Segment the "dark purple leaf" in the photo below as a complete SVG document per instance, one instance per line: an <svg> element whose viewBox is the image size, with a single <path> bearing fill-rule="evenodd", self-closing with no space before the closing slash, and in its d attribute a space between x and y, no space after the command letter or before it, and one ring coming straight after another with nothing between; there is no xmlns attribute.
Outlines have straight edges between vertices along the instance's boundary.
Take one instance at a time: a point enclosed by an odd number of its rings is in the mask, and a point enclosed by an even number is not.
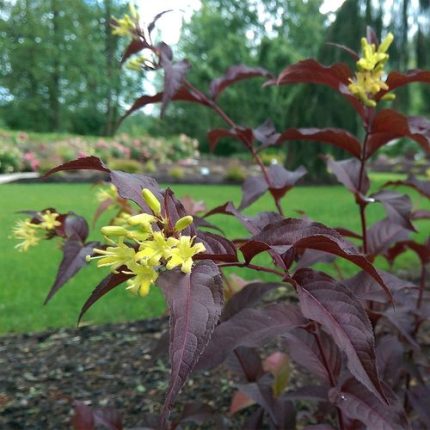
<svg viewBox="0 0 430 430"><path fill-rule="evenodd" d="M319 340L326 357L322 357L315 335L310 333L303 329L298 328L290 331L283 336L285 340L287 348L286 352L299 366L305 369L328 385L332 383L330 374L328 373L325 362L329 365L331 374L336 380L340 372L341 366L341 358L339 350L329 336L322 332L319 335Z"/></svg>
<svg viewBox="0 0 430 430"><path fill-rule="evenodd" d="M252 282L244 287L229 300L224 307L221 317L221 321L225 321L229 319L234 315L246 308L251 307L258 303L265 294L283 285L280 283L269 282L265 283L261 282Z"/></svg>
<svg viewBox="0 0 430 430"><path fill-rule="evenodd" d="M263 176L248 176L242 185L242 199L239 208L240 211L249 206L257 200L268 190L268 186L267 182Z"/></svg>
<svg viewBox="0 0 430 430"><path fill-rule="evenodd" d="M246 420L243 427L242 426L242 430L261 430L263 427L264 416L264 412L263 408L259 407L258 408L258 409L251 414Z"/></svg>
<svg viewBox="0 0 430 430"><path fill-rule="evenodd" d="M296 268L296 270L303 268L309 267L317 263L332 263L336 257L323 251L319 251L310 249L306 249L299 258Z"/></svg>
<svg viewBox="0 0 430 430"><path fill-rule="evenodd" d="M266 250L271 250L283 255L286 252L299 251L301 252L306 249L313 249L336 255L349 261L360 267L372 276L381 286L391 298L391 294L376 270L368 260L351 244L345 241L339 233L321 224L300 219L289 218L269 225L243 245L240 249L244 256L246 261L250 261L254 256Z"/></svg>
<svg viewBox="0 0 430 430"><path fill-rule="evenodd" d="M336 405L345 415L351 419L356 419L364 423L368 429L389 430L404 430L409 429L408 423L403 411L393 393L385 386L384 391L389 400L389 404L382 402L371 392L363 385L351 377L343 383L341 387L330 390L329 396L332 403Z"/></svg>
<svg viewBox="0 0 430 430"><path fill-rule="evenodd" d="M259 149L260 149L277 144L281 134L277 132L271 119L267 119L265 122L255 129L253 131L255 141L256 140L262 144Z"/></svg>
<svg viewBox="0 0 430 430"><path fill-rule="evenodd" d="M194 215L193 217L194 225L197 229L204 228L215 230L222 234L224 234L223 230L217 226L211 223L210 223L205 219L201 217Z"/></svg>
<svg viewBox="0 0 430 430"><path fill-rule="evenodd" d="M210 106L210 101L203 95L185 87L180 87L176 92L171 98L172 101L183 101L192 102L206 106ZM164 94L162 91L152 96L144 95L137 99L133 104L125 113L120 120L122 121L131 114L149 104L159 103L163 100Z"/></svg>
<svg viewBox="0 0 430 430"><path fill-rule="evenodd" d="M215 100L220 94L225 89L229 86L239 81L256 77L263 77L270 78L274 76L268 71L262 68L256 67L249 67L242 64L240 65L231 66L226 72L225 75L212 81L210 85L210 93L211 97Z"/></svg>
<svg viewBox="0 0 430 430"><path fill-rule="evenodd" d="M74 401L74 415L72 416L71 423L74 430L95 430L95 422L92 408L88 406L82 402Z"/></svg>
<svg viewBox="0 0 430 430"><path fill-rule="evenodd" d="M301 387L288 391L284 396L289 399L294 400L302 400L322 402L328 402L328 386L314 385L306 385Z"/></svg>
<svg viewBox="0 0 430 430"><path fill-rule="evenodd" d="M401 342L399 341L397 336L391 335L386 335L378 339L376 348L377 366L381 376L384 381L390 381L394 382L393 386L394 386L401 374L404 358L405 349Z"/></svg>
<svg viewBox="0 0 430 430"><path fill-rule="evenodd" d="M344 352L347 358L347 365L352 374L379 398L385 399L385 395L382 389L376 366L375 343L372 326L364 309L360 303L348 289L319 274L308 269L297 272L294 278L298 284L298 293L301 310L304 316L321 324L327 333L329 333L340 350Z"/></svg>
<svg viewBox="0 0 430 430"><path fill-rule="evenodd" d="M430 199L430 181L425 181L419 180L413 176L411 174L406 180L390 181L389 181L383 185L386 186L407 186L413 188L417 191L422 195Z"/></svg>
<svg viewBox="0 0 430 430"><path fill-rule="evenodd" d="M163 116L166 109L169 103L178 91L182 87L185 77L187 73L190 68L190 63L186 60L182 60L176 63L172 62L170 58L163 53L163 51L160 51L160 63L163 68L164 72L164 85L162 97L161 102L161 117Z"/></svg>
<svg viewBox="0 0 430 430"><path fill-rule="evenodd" d="M232 242L226 238L222 236L209 232L197 231L197 237L199 241L203 243L206 249L204 252L196 256L196 259L206 259L213 260L221 262L231 262L238 261L236 248Z"/></svg>
<svg viewBox="0 0 430 430"><path fill-rule="evenodd" d="M176 222L181 218L187 215L187 213L183 205L180 200L175 197L173 192L169 187L166 190L162 192L162 216L168 220L169 227L172 231ZM188 235L194 237L196 234L196 229L193 223L183 230L183 234ZM156 195L158 193L153 193Z"/></svg>
<svg viewBox="0 0 430 430"><path fill-rule="evenodd" d="M184 274L179 271L167 271L161 274L158 283L165 295L170 311L170 349L169 353L171 369L170 381L165 402L163 406L161 418L164 423L177 394L185 382L211 337L213 331L221 313L223 302L223 285L219 270L213 262L207 261L196 262L191 274Z"/></svg>
<svg viewBox="0 0 430 430"><path fill-rule="evenodd" d="M84 246L80 239L77 240L72 238L65 241L63 248L64 255L59 267L55 280L44 302L46 304L59 289L76 274L80 271L80 269L86 265L86 256L92 254L93 250L98 244L97 242L90 242Z"/></svg>
<svg viewBox="0 0 430 430"><path fill-rule="evenodd" d="M95 420L95 424L102 426L108 430L123 430L122 420L120 415L118 411L112 408L96 408L93 413Z"/></svg>
<svg viewBox="0 0 430 430"><path fill-rule="evenodd" d="M47 177L55 173L60 171L77 170L96 170L108 173L110 173L110 171L103 163L100 159L94 156L87 157L83 157L60 165L48 171L43 177Z"/></svg>
<svg viewBox="0 0 430 430"><path fill-rule="evenodd" d="M243 378L248 382L254 382L258 380L265 372L262 366L262 362L259 354L256 348L243 347L239 347L234 350L234 354L230 354L226 361L226 364L228 368L239 375Z"/></svg>
<svg viewBox="0 0 430 430"><path fill-rule="evenodd" d="M281 85L300 83L306 83L327 85L335 90L345 97L357 112L364 118L364 109L361 102L349 92L348 87L350 83L349 79L353 77L350 69L346 64L340 63L334 64L330 66L325 66L312 59L306 59L289 66L283 70L276 80L268 81L266 85L274 84Z"/></svg>
<svg viewBox="0 0 430 430"><path fill-rule="evenodd" d="M342 280L341 283L355 295L359 299L363 301L374 301L386 304L387 300L386 294L382 292L378 283L370 275L363 271L357 272L357 274L350 278ZM395 292L405 288L411 288L415 286L407 281L401 279L390 273L381 270L377 270L379 275L383 280L385 284L394 295Z"/></svg>
<svg viewBox="0 0 430 430"><path fill-rule="evenodd" d="M409 196L405 194L401 194L394 191L384 190L372 195L369 197L383 204L389 220L402 226L403 227L412 231L416 231L410 220L411 216L412 204L411 200Z"/></svg>
<svg viewBox="0 0 430 430"><path fill-rule="evenodd" d="M148 34L151 34L154 29L157 22L161 17L167 13L171 12L174 10L172 9L168 9L170 10L165 10L155 15L155 16L151 22L149 24L147 28L148 30Z"/></svg>
<svg viewBox="0 0 430 430"><path fill-rule="evenodd" d="M71 213L65 218L64 225L64 230L66 238L75 240L79 240L83 243L85 242L88 236L89 231L88 222L82 217Z"/></svg>
<svg viewBox="0 0 430 430"><path fill-rule="evenodd" d="M407 117L396 111L389 109L385 109L378 112L371 124L370 133L367 142L367 158L373 155L379 148L395 139L407 137L419 143L426 152L430 152L430 121L421 117Z"/></svg>
<svg viewBox="0 0 430 430"><path fill-rule="evenodd" d="M149 176L138 174L132 174L120 171L112 171L110 175L112 184L116 187L119 195L124 199L133 201L145 212L150 213L150 210L143 199L142 194L142 189L147 188L162 202L162 194L159 186L156 180Z"/></svg>
<svg viewBox="0 0 430 430"><path fill-rule="evenodd" d="M82 307L78 319L78 324L84 315L93 304L97 301L103 296L130 278L132 276L120 273L111 273L98 284Z"/></svg>
<svg viewBox="0 0 430 430"><path fill-rule="evenodd" d="M391 221L388 219L384 219L374 224L367 232L367 251L368 255L375 256L381 254L389 248L393 243L406 240L411 234L410 230L407 230L400 225Z"/></svg>
<svg viewBox="0 0 430 430"><path fill-rule="evenodd" d="M220 323L216 328L209 344L198 363L197 368L202 369L212 368L220 365L233 350L240 346L256 347L264 344L274 337L284 334L288 330L306 324L297 307L292 305L278 304L273 304L260 309L246 308L233 316L228 320Z"/></svg>
<svg viewBox="0 0 430 430"><path fill-rule="evenodd" d="M416 318L412 313L407 310L403 310L400 308L388 308L382 315L398 332L403 338L414 350L419 351L420 347L416 340L415 341L413 333L415 326L416 322Z"/></svg>
<svg viewBox="0 0 430 430"><path fill-rule="evenodd" d="M334 429L331 425L325 424L317 424L315 425L311 425L307 426L302 430L334 430Z"/></svg>
<svg viewBox="0 0 430 430"><path fill-rule="evenodd" d="M294 171L290 171L286 170L283 166L279 165L271 165L268 170L268 174L270 181L269 190L274 198L278 201L307 173L307 171L302 165Z"/></svg>
<svg viewBox="0 0 430 430"><path fill-rule="evenodd" d="M430 71L415 69L417 70L410 70L405 73L402 73L395 71L390 72L386 80L386 85L387 83L389 89L380 91L376 96L376 100L380 100L385 94L395 89L411 83L419 82L422 83L430 83Z"/></svg>
<svg viewBox="0 0 430 430"><path fill-rule="evenodd" d="M411 212L410 217L411 220L423 220L430 219L430 211L426 210L417 210Z"/></svg>
<svg viewBox="0 0 430 430"><path fill-rule="evenodd" d="M238 140L244 144L248 146L252 144L254 136L252 129L240 127L237 127L233 129L215 129L211 130L208 134L209 148L210 146L211 151L214 151L220 139L228 137Z"/></svg>
<svg viewBox="0 0 430 430"><path fill-rule="evenodd" d="M133 38L129 45L127 47L121 59L121 64L124 64L125 62L128 58L144 49L150 47L146 41L140 38L139 39Z"/></svg>
<svg viewBox="0 0 430 430"><path fill-rule="evenodd" d="M322 129L314 128L289 128L282 133L277 143L279 144L285 141L299 140L300 141L311 141L327 143L342 149L348 152L356 158L360 158L361 154L361 145L357 138L350 133L343 129L329 128Z"/></svg>
<svg viewBox="0 0 430 430"><path fill-rule="evenodd" d="M364 170L362 182L360 185L360 178L361 164L359 160L355 159L349 159L338 161L333 160L330 156L325 158L329 170L336 176L337 180L353 193L357 193L366 194L370 186L370 182L366 170Z"/></svg>
<svg viewBox="0 0 430 430"><path fill-rule="evenodd" d="M411 388L408 392L408 397L414 409L419 415L421 419L422 419L426 426L430 427L430 388L426 386L416 386Z"/></svg>
<svg viewBox="0 0 430 430"><path fill-rule="evenodd" d="M330 42L326 42L325 44L333 47L338 48L349 54L355 61L359 60L360 57L358 53L352 49L342 44Z"/></svg>

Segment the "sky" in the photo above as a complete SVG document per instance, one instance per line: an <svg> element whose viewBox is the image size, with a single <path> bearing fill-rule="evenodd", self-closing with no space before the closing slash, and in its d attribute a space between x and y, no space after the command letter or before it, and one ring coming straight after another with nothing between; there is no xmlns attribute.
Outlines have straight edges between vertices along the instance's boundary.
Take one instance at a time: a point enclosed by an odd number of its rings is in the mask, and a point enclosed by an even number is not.
<svg viewBox="0 0 430 430"><path fill-rule="evenodd" d="M159 0L155 1L145 0L135 0L135 2L146 21L150 21L150 19L158 13L165 10L172 9L180 13L170 13L163 16L157 24L165 42L172 45L176 44L179 38L183 18L186 19L190 17L193 11L199 8L200 0ZM345 0L325 0L320 10L324 14L335 11Z"/></svg>

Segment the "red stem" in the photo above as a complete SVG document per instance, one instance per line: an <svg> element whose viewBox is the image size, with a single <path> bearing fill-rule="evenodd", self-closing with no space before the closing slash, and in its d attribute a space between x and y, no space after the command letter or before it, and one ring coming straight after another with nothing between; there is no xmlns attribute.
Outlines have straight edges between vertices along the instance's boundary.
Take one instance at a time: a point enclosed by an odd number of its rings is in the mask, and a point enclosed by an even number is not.
<svg viewBox="0 0 430 430"><path fill-rule="evenodd" d="M219 264L219 267L225 268L226 267L245 267L253 270L265 272L274 274L283 278L286 276L286 273L273 269L249 263L241 262L233 262L229 263L223 263Z"/></svg>

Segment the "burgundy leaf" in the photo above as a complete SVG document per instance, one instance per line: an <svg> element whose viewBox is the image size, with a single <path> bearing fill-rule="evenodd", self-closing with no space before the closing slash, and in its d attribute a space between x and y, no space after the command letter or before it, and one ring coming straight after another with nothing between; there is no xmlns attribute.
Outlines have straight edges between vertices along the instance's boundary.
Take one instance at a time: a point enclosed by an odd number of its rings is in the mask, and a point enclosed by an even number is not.
<svg viewBox="0 0 430 430"><path fill-rule="evenodd" d="M252 282L244 287L229 300L224 307L221 317L221 321L226 321L239 312L246 308L251 307L257 304L265 294L283 285L280 283L270 282L266 283L260 282Z"/></svg>
<svg viewBox="0 0 430 430"><path fill-rule="evenodd" d="M389 90L382 90L376 95L376 100L380 100L385 94L395 89L411 83L419 82L422 83L430 83L430 71L415 69L417 70L410 70L405 73L401 73L396 71L390 72L386 80L386 84L388 85Z"/></svg>
<svg viewBox="0 0 430 430"><path fill-rule="evenodd" d="M300 387L293 390L289 390L285 395L286 398L293 400L302 400L322 402L328 402L328 386L314 385L306 385L301 387Z"/></svg>
<svg viewBox="0 0 430 430"><path fill-rule="evenodd" d="M74 430L95 430L95 422L92 408L91 408L82 402L75 401L74 404L74 415L72 416L71 423Z"/></svg>
<svg viewBox="0 0 430 430"><path fill-rule="evenodd" d="M65 219L64 224L64 230L66 238L77 240L79 240L83 243L85 242L88 236L89 230L88 224L86 220L82 217L72 213L69 213Z"/></svg>
<svg viewBox="0 0 430 430"><path fill-rule="evenodd" d="M190 374L209 341L221 313L223 302L222 281L219 270L213 262L207 261L196 262L191 274L184 274L179 271L167 271L161 274L158 283L165 295L170 311L170 349L169 353L171 369L170 381L165 402L163 406L161 419L164 424L176 396Z"/></svg>
<svg viewBox="0 0 430 430"><path fill-rule="evenodd" d="M386 335L378 339L376 350L377 366L381 376L384 381L392 381L396 383L398 377L401 377L405 348L399 340L397 336L393 335Z"/></svg>
<svg viewBox="0 0 430 430"><path fill-rule="evenodd" d="M325 66L313 59L306 59L289 66L281 72L277 80L268 81L266 85L274 84L281 85L299 83L307 83L327 85L335 90L345 97L357 112L364 118L364 109L362 103L349 92L348 87L352 73L350 69L346 64L340 63L334 64L330 66Z"/></svg>
<svg viewBox="0 0 430 430"><path fill-rule="evenodd" d="M249 206L261 197L268 190L268 186L267 182L263 176L248 176L242 185L242 198L241 202L239 206L239 210L242 210Z"/></svg>
<svg viewBox="0 0 430 430"><path fill-rule="evenodd" d="M296 268L297 270L303 268L309 267L317 263L332 263L336 257L323 251L319 251L310 249L306 249L300 256Z"/></svg>
<svg viewBox="0 0 430 430"><path fill-rule="evenodd" d="M169 221L169 227L172 231L176 222L181 218L187 215L185 209L180 200L175 197L173 192L169 187L166 190L162 192L162 216ZM197 234L193 223L183 230L182 229L182 233L193 237ZM157 195L156 193L153 194Z"/></svg>
<svg viewBox="0 0 430 430"><path fill-rule="evenodd" d="M408 137L421 145L425 152L430 152L430 121L421 117L407 117L396 111L389 109L385 109L378 112L371 124L369 136L367 142L367 152L366 157L368 158L374 154L379 148L393 140L404 137Z"/></svg>
<svg viewBox="0 0 430 430"><path fill-rule="evenodd" d="M352 374L379 398L385 399L385 395L382 389L376 366L375 344L372 326L363 307L360 303L348 289L317 273L307 269L296 273L294 277L298 284L298 293L301 309L304 316L321 324L328 334L329 333L340 350L344 352L347 358L347 365Z"/></svg>
<svg viewBox="0 0 430 430"><path fill-rule="evenodd" d="M198 231L197 234L198 239L203 243L206 249L204 252L196 256L197 259L206 259L225 262L233 262L238 260L236 248L232 242L226 238L222 236L209 232Z"/></svg>
<svg viewBox="0 0 430 430"><path fill-rule="evenodd" d="M224 234L224 232L222 229L215 225L211 223L210 223L205 219L201 217L197 216L194 215L193 217L194 225L197 229L204 228L215 230L222 234Z"/></svg>
<svg viewBox="0 0 430 430"><path fill-rule="evenodd" d="M411 212L410 217L411 220L419 220L430 219L430 211L428 210L417 210Z"/></svg>
<svg viewBox="0 0 430 430"><path fill-rule="evenodd" d="M78 324L84 315L93 304L97 301L103 296L130 278L131 276L120 272L116 273L111 273L99 283L97 287L93 291L82 307L78 319Z"/></svg>
<svg viewBox="0 0 430 430"><path fill-rule="evenodd" d="M430 427L430 391L429 387L425 386L415 386L408 391L408 397L413 407L425 424L426 426Z"/></svg>
<svg viewBox="0 0 430 430"><path fill-rule="evenodd" d="M221 364L234 349L240 346L256 347L264 344L274 337L285 334L287 330L306 324L297 307L293 305L277 304L273 304L259 309L246 308L236 314L226 321L220 323L216 328L209 344L202 356L197 365L197 369L207 369L215 367Z"/></svg>
<svg viewBox="0 0 430 430"><path fill-rule="evenodd" d="M302 430L334 430L334 429L331 425L327 424L317 424L315 425L311 425L307 426Z"/></svg>
<svg viewBox="0 0 430 430"><path fill-rule="evenodd" d="M129 45L127 47L121 59L121 64L124 64L125 62L128 58L144 49L150 47L146 41L140 38L139 39L133 38Z"/></svg>
<svg viewBox="0 0 430 430"><path fill-rule="evenodd" d="M93 413L95 420L95 425L100 425L109 430L123 430L122 420L120 415L118 411L112 408L96 408Z"/></svg>
<svg viewBox="0 0 430 430"><path fill-rule="evenodd" d="M430 199L430 181L425 181L419 180L413 176L411 174L406 180L390 181L389 181L383 185L386 186L407 186L413 188L417 191L422 195Z"/></svg>
<svg viewBox="0 0 430 430"><path fill-rule="evenodd" d="M410 230L407 230L400 225L391 221L388 219L384 219L374 224L367 232L367 251L369 255L374 256L381 254L389 248L393 243L406 240L410 235Z"/></svg>
<svg viewBox="0 0 430 430"><path fill-rule="evenodd" d="M363 385L355 379L351 378L342 383L341 387L332 389L329 394L331 400L345 415L351 419L356 419L364 423L368 429L389 430L402 430L409 429L408 423L401 407L399 406L394 394L390 392L388 388L384 387L385 392L390 401L390 405L383 402Z"/></svg>
<svg viewBox="0 0 430 430"><path fill-rule="evenodd" d="M381 290L378 283L370 275L363 271L357 272L357 274L350 278L342 280L341 283L346 287L359 299L365 301L369 301L369 300L383 303L387 303L387 297ZM401 279L390 273L380 270L376 270L384 282L393 294L398 291L405 288L414 288L413 284L407 281Z"/></svg>
<svg viewBox="0 0 430 430"><path fill-rule="evenodd" d="M90 242L85 245L79 239L77 240L72 238L65 241L63 248L64 255L59 267L55 280L44 302L46 304L59 289L76 274L80 271L80 269L86 265L86 256L92 254L93 250L98 244L97 242Z"/></svg>
<svg viewBox="0 0 430 430"><path fill-rule="evenodd" d="M276 222L282 221L285 218L277 212L259 212L256 216L252 217L243 217L244 221L243 223L246 228L252 233L257 233L263 230L267 226Z"/></svg>
<svg viewBox="0 0 430 430"><path fill-rule="evenodd" d="M347 131L342 129L332 128L319 129L317 128L289 128L282 133L279 138L277 143L279 144L285 141L289 141L293 140L322 142L327 143L342 149L348 152L356 158L360 158L361 154L361 145L357 138Z"/></svg>
<svg viewBox="0 0 430 430"><path fill-rule="evenodd" d="M150 213L150 211L142 196L142 188L148 188L161 202L162 196L160 188L156 180L149 176L138 174L134 174L118 171L112 171L110 175L112 184L116 187L119 195L124 199L133 201L144 211Z"/></svg>
<svg viewBox="0 0 430 430"><path fill-rule="evenodd" d="M210 106L210 101L203 95L185 87L180 87L176 92L171 98L172 101L183 101L192 102L206 106ZM162 91L152 96L144 95L137 99L133 104L125 113L120 120L122 121L131 114L149 104L159 103L163 100L164 94Z"/></svg>
<svg viewBox="0 0 430 430"><path fill-rule="evenodd" d="M190 68L190 63L186 60L182 60L178 62L174 63L161 50L160 57L160 63L163 68L164 72L164 85L161 103L161 117L163 116L166 109L169 103L177 92L182 87L185 77L187 73Z"/></svg>
<svg viewBox="0 0 430 430"><path fill-rule="evenodd" d="M303 329L298 328L290 331L283 336L285 340L287 348L286 352L299 366L305 369L328 385L332 385L331 374L336 380L340 372L341 366L341 358L339 350L329 336L322 332L319 335L319 340L325 355L325 357L322 356L315 335L310 333ZM328 372L326 367L326 363L330 367Z"/></svg>
<svg viewBox="0 0 430 430"><path fill-rule="evenodd" d="M240 127L236 127L236 128L228 130L229 129L215 129L211 130L208 134L209 148L210 146L211 151L214 151L220 139L228 137L238 140L246 145L250 145L253 140L253 133L252 129Z"/></svg>
<svg viewBox="0 0 430 430"><path fill-rule="evenodd" d="M349 54L355 61L359 60L360 57L358 53L352 49L342 44L331 42L326 42L325 44L333 47L338 48Z"/></svg>
<svg viewBox="0 0 430 430"><path fill-rule="evenodd" d="M269 191L270 191L274 198L278 201L296 184L298 180L302 178L307 172L307 171L302 165L294 171L290 171L286 170L283 166L279 165L271 165L268 170L268 175L270 179Z"/></svg>
<svg viewBox="0 0 430 430"><path fill-rule="evenodd" d="M259 149L260 149L277 144L278 141L281 135L276 130L272 120L268 119L265 122L255 129L253 130L254 138L262 144Z"/></svg>
<svg viewBox="0 0 430 430"><path fill-rule="evenodd" d="M83 157L60 165L48 171L43 177L47 177L55 173L60 171L77 170L96 170L105 172L110 174L110 171L103 163L100 159L94 156L87 157Z"/></svg>
<svg viewBox="0 0 430 430"><path fill-rule="evenodd" d="M95 212L93 218L93 227L94 227L97 221L104 212L110 208L110 207L114 202L114 200L109 198L100 203Z"/></svg>
<svg viewBox="0 0 430 430"><path fill-rule="evenodd" d="M339 161L335 161L332 157L325 157L328 169L336 176L338 181L344 185L347 189L354 193L366 194L370 186L370 182L366 170L364 170L362 182L360 185L360 180L361 164L359 160L355 159L348 159Z"/></svg>
<svg viewBox="0 0 430 430"><path fill-rule="evenodd" d="M256 77L264 77L269 78L274 76L270 72L262 68L258 67L249 67L242 64L229 67L224 76L223 76L212 81L210 85L210 93L211 97L215 100L220 94L223 91L229 86L239 81Z"/></svg>
<svg viewBox="0 0 430 430"><path fill-rule="evenodd" d="M389 220L400 225L406 229L413 231L416 231L410 220L411 216L412 204L411 198L407 195L398 193L394 191L384 190L370 196L373 199L383 204Z"/></svg>
<svg viewBox="0 0 430 430"><path fill-rule="evenodd" d="M416 340L413 337L413 332L415 327L416 321L416 317L407 310L388 308L382 315L399 333L403 338L414 350L419 351L420 347Z"/></svg>
<svg viewBox="0 0 430 430"><path fill-rule="evenodd" d="M234 354L230 354L226 362L227 367L231 370L244 377L247 382L255 382L265 373L263 369L261 360L258 351L254 348L243 347L239 347L235 349Z"/></svg>
<svg viewBox="0 0 430 430"><path fill-rule="evenodd" d="M261 232L254 236L240 248L244 256L246 261L250 261L254 256L266 250L271 250L281 254L291 250L298 251L302 251L305 249L313 249L336 255L349 261L360 267L372 276L382 287L390 298L391 294L376 270L368 260L362 255L358 251L353 245L345 241L342 236L333 229L331 229L321 224L300 219L289 218L272 224L264 228Z"/></svg>
<svg viewBox="0 0 430 430"><path fill-rule="evenodd" d="M165 10L155 15L155 16L153 19L149 24L147 28L148 30L148 34L151 34L155 27L155 25L160 18L167 13L171 12L174 10L172 9L168 9L170 10Z"/></svg>

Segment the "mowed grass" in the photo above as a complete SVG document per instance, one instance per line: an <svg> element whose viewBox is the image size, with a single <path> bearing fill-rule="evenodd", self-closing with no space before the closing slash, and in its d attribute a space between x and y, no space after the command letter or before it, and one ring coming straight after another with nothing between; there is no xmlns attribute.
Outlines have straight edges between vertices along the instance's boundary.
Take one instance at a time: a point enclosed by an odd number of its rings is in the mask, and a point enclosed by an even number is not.
<svg viewBox="0 0 430 430"><path fill-rule="evenodd" d="M0 333L29 331L38 331L48 328L74 326L81 306L96 285L107 272L96 268L94 263L85 268L58 293L48 305L44 306L43 301L54 279L61 257L56 240L42 242L39 246L26 253L19 253L14 249L15 241L9 238L12 226L20 216L16 212L20 210L53 207L62 212L73 210L90 220L98 204L94 197L94 188L89 184L12 184L0 186L0 238L1 242L0 255ZM351 195L339 186L299 187L292 190L283 201L286 216L298 217L297 210L303 210L311 218L333 227L342 226L359 232L360 227L357 209ZM149 296L144 299L136 298L119 287L101 299L84 317L85 323L119 322L158 316L166 312L163 298L158 288L153 288ZM198 200L204 200L210 209L228 200L238 203L241 195L240 186L200 186L176 185L172 187L178 196L189 195ZM245 231L234 218L216 215L211 220L222 228L230 238L244 237ZM262 211L274 210L273 201L267 196L255 203L246 213L253 214ZM379 204L368 207L369 224L383 217L383 211ZM418 266L413 254L408 254L400 260L397 266L411 269ZM261 278L268 279L264 274L241 270L236 273L249 279ZM428 203L416 193L412 193L415 206L430 209ZM419 238L424 239L430 232L430 222L421 222ZM110 218L106 214L92 232L90 239L99 239L98 228ZM339 262L344 274L352 274L356 269L350 263ZM375 185L387 181L388 176L376 176ZM376 263L382 268L388 268L382 260Z"/></svg>

